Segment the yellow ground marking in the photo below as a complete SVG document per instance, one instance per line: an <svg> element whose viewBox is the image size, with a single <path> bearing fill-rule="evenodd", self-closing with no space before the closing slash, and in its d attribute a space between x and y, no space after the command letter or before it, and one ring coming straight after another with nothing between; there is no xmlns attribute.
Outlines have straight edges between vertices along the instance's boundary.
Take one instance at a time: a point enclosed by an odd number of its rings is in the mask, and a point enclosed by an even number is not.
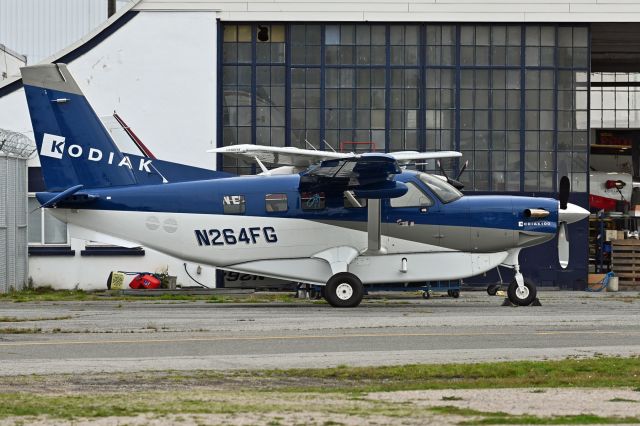
<svg viewBox="0 0 640 426"><path fill-rule="evenodd" d="M55 341L32 341L10 342L0 342L0 347L15 346L41 346L64 345L95 345L118 344L146 344L192 342L242 341L263 341L286 340L318 340L362 338L421 337L465 337L484 336L537 335L541 336L558 335L576 335L585 334L592 335L596 334L603 335L625 335L640 334L640 332L582 330L570 331L551 331L519 332L488 332L466 333L378 333L331 335L270 336L229 336L159 339L134 339L108 340L77 340Z"/></svg>

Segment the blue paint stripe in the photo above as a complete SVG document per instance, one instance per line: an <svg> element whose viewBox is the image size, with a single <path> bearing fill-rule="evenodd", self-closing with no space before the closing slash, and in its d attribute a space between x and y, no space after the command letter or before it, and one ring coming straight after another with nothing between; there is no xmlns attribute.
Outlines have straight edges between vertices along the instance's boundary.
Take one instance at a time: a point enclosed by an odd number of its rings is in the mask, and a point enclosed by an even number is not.
<svg viewBox="0 0 640 426"><path fill-rule="evenodd" d="M315 211L301 210L299 191L299 175L284 176L228 178L195 182L188 182L160 185L123 187L86 191L100 198L96 201L80 205L64 204L59 207L105 210L223 215L222 196L227 195L245 195L245 216L332 221L344 221L367 222L367 209L348 209L343 207L342 195L326 196L327 209ZM539 198L504 196L467 196L448 204L443 204L431 193L435 203L425 215L418 207L391 209L385 200L383 211L383 223L395 223L401 214L403 220L413 221L417 224L432 224L450 226L466 226L509 230L520 229L542 232L555 233L557 226L557 201L549 198ZM265 209L265 194L287 194L289 211L268 214ZM552 213L536 226L518 226L519 221L525 221L524 212L525 208L544 208ZM398 176L399 181L413 180L414 173L406 172ZM38 193L38 200L45 202L57 193ZM111 196L110 201L105 198Z"/></svg>

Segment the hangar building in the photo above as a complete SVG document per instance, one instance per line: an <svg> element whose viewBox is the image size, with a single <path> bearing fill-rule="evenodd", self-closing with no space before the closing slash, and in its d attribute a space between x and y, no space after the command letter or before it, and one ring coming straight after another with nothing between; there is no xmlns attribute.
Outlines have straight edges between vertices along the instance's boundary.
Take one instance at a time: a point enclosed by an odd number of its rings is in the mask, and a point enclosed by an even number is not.
<svg viewBox="0 0 640 426"><path fill-rule="evenodd" d="M87 36L46 60L67 63L101 117L117 111L158 158L239 173L253 173L254 166L203 154L212 147L240 143L344 149L373 148L380 150L459 150L470 165L461 177L467 194L496 193L556 196L560 176L569 175L572 185L571 202L589 208L590 168L596 159L600 171L638 173L640 133L632 129L640 127L640 26L640 5L622 0L561 0L545 3L530 1L423 0L271 1L192 1L143 0L132 2ZM52 282L57 275L75 274L72 281L86 288L101 286L107 269L150 269L163 262L178 274L183 265L177 260L165 261L160 255L123 250L70 239L63 225L43 217L39 231L31 233L31 274L36 282ZM588 222L571 227L571 258L568 270L559 269L554 242L522 251L523 273L539 285L584 288L591 259ZM0 128L29 132L30 124L20 79L9 79L0 86ZM39 191L37 160L30 161L30 191ZM462 162L445 164L448 173L456 175ZM206 269L201 279L213 282L213 273ZM621 142L607 147L602 136ZM479 276L478 281L496 279Z"/></svg>

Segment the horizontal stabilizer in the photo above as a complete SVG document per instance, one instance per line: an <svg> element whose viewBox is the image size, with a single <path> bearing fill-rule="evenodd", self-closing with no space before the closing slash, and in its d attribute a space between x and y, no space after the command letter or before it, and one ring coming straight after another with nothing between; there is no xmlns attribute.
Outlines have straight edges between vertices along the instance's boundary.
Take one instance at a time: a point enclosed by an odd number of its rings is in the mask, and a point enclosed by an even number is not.
<svg viewBox="0 0 640 426"><path fill-rule="evenodd" d="M67 198L71 197L81 189L83 188L83 185L76 185L54 196L46 201L42 203L41 207L46 208L53 206L57 203L63 201Z"/></svg>

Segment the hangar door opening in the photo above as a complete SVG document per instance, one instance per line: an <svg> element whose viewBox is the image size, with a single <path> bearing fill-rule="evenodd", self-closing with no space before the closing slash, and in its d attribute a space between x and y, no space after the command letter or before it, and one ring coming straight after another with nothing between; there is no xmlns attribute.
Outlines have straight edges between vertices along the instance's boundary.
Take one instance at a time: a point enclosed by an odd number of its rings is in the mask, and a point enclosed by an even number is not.
<svg viewBox="0 0 640 426"><path fill-rule="evenodd" d="M589 240L590 272L600 274L612 271L619 277L620 289L634 290L640 288L640 241L638 237L640 213L640 29L635 24L592 24L592 63L590 90L590 115L591 135L590 158L590 205L591 211Z"/></svg>

